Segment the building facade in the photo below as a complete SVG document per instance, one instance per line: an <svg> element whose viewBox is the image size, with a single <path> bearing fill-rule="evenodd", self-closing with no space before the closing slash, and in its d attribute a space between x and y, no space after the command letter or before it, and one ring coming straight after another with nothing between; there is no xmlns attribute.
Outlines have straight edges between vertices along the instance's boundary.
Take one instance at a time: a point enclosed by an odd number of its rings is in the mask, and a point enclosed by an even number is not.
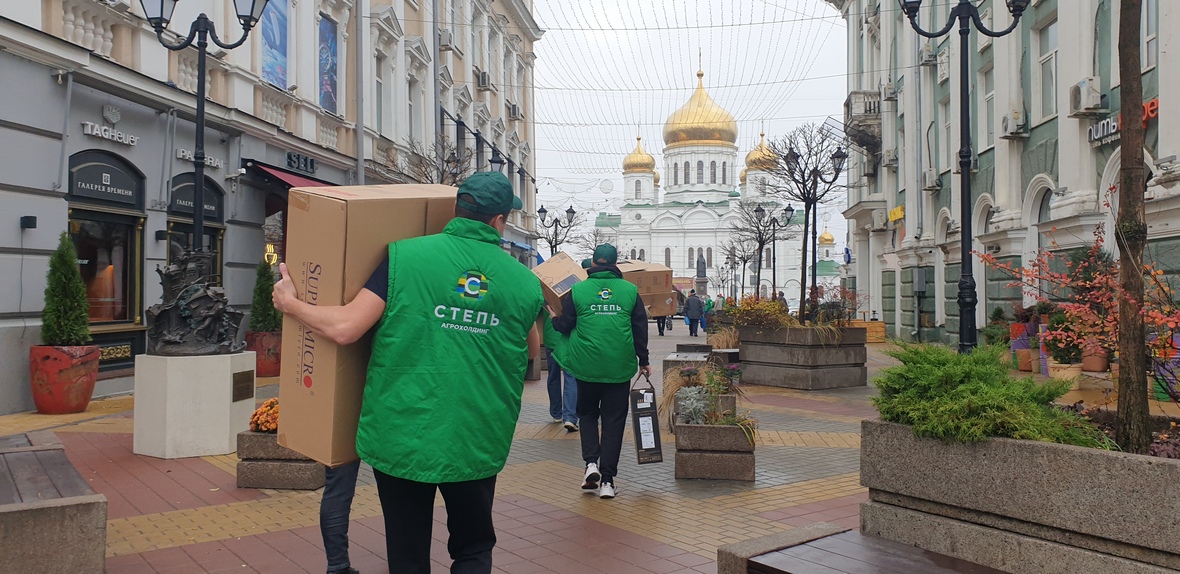
<svg viewBox="0 0 1180 574"><path fill-rule="evenodd" d="M767 245L762 253L760 274L756 255L744 265L727 263L727 245L732 240L734 226L741 222L741 205L761 204L769 216L781 217L785 204L763 193L763 182L777 161L763 139L745 154L739 169L737 124L732 115L713 100L704 87L704 72L697 72L698 85L687 102L668 117L664 125L662 156L664 178L657 169L657 159L644 148L641 138L622 164L624 204L618 214L600 214L595 225L610 232L623 257L659 263L674 269L674 277L689 278L697 276L697 259L703 257L711 293L770 295L776 291L783 291L792 309L797 308L800 290L801 238L778 241L778 246ZM834 237L829 245L827 230L820 250L820 259L835 258ZM790 228L798 230L803 214L799 206ZM683 280L681 287L689 287L692 282Z"/></svg>
<svg viewBox="0 0 1180 574"><path fill-rule="evenodd" d="M1020 266L1030 264L1041 250L1063 250L1092 245L1096 225L1112 228L1120 170L1119 111L1118 4L1096 0L1034 0L1011 35L993 39L972 30L968 56L972 155L970 208L974 250ZM958 342L957 283L961 275L960 236L960 53L957 33L931 40L918 36L897 6L875 0L828 0L848 23L848 95L845 105L845 133L859 153L850 158L848 205L850 261L844 270L846 284L869 296L870 306L887 324L890 337ZM1151 177L1146 195L1151 257L1169 270L1179 261L1172 246L1180 244L1180 191L1175 166L1180 147L1180 132L1165 127L1179 121L1165 111L1180 106L1180 66L1168 66L1169 48L1177 39L1180 5L1147 0L1143 1L1143 115L1136 120L1146 125L1145 163ZM1014 303L1030 304L1035 296L1010 285L1010 278L971 259L980 300L976 320L981 328L987 315L998 306L1010 317ZM948 2L926 2L918 19L925 30L939 30L948 22ZM986 0L979 4L983 22L993 29L1005 29L1011 20L1004 2ZM1118 250L1111 239L1105 248Z"/></svg>
<svg viewBox="0 0 1180 574"><path fill-rule="evenodd" d="M451 21L434 23L430 2L363 0L272 0L244 45L230 51L210 50L208 62L205 143L204 246L215 254L215 273L233 306L248 313L258 261L281 261L288 188L302 186L409 182L405 162L414 141L431 140L457 123L443 124L444 111L477 127L464 144L485 151L478 169L488 169L491 149L512 162L514 184L526 207L535 206L532 156L532 43L542 34L521 1L441 0L440 14L461 13L473 18L446 37ZM27 347L38 343L48 260L61 232L68 231L77 248L90 306L91 333L103 352L96 395L129 391L134 357L146 348L144 310L162 297L156 270L185 248L191 239L196 68L196 48L171 53L160 45L135 0L0 0L0 76L5 86L0 103L0 128L5 144L0 161L0 287L17 295L0 301L0 414L31 409ZM511 96L477 89L473 60L465 60L458 49L435 49L436 39L462 43L472 53L504 54L513 47ZM215 0L208 15L225 41L236 41L241 33L230 0ZM515 216L504 247L529 261L532 218ZM197 8L179 2L170 30L186 31ZM36 228L21 228L21 216L36 216ZM357 33L358 10L366 27Z"/></svg>

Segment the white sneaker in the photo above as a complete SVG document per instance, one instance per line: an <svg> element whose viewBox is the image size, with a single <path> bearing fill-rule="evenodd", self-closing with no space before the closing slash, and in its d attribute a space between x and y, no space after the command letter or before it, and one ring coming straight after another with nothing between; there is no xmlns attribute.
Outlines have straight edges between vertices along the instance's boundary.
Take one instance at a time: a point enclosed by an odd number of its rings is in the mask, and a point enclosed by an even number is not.
<svg viewBox="0 0 1180 574"><path fill-rule="evenodd" d="M561 424L564 422L562 418L551 418L551 422L555 424Z"/></svg>
<svg viewBox="0 0 1180 574"><path fill-rule="evenodd" d="M589 463L586 468L584 477L584 481L581 487L583 491L593 491L598 489L601 476L596 463Z"/></svg>
<svg viewBox="0 0 1180 574"><path fill-rule="evenodd" d="M605 482L601 485L599 493L599 497L603 499L612 499L616 496L617 490L613 482Z"/></svg>

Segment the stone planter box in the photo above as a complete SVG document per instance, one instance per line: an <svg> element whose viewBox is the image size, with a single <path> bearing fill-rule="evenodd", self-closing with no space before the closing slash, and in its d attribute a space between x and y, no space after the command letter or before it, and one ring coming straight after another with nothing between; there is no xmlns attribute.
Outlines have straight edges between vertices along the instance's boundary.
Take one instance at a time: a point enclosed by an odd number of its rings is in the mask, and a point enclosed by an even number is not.
<svg viewBox="0 0 1180 574"><path fill-rule="evenodd" d="M240 461L237 465L237 488L257 488L299 490L314 490L322 487L325 483L324 466L292 450L277 444L277 434L246 431L237 434L237 451Z"/></svg>
<svg viewBox="0 0 1180 574"><path fill-rule="evenodd" d="M867 367L866 329L849 327L839 329L837 334L809 328L772 329L744 326L738 328L741 342L740 350L742 361L744 383L809 390L865 386L867 382Z"/></svg>
<svg viewBox="0 0 1180 574"><path fill-rule="evenodd" d="M755 481L755 472L754 445L751 444L740 427L729 425L696 425L678 424L676 438L675 479L703 479Z"/></svg>
<svg viewBox="0 0 1180 574"><path fill-rule="evenodd" d="M707 354L713 351L713 346L708 344L686 343L678 343L676 346L676 353L703 353Z"/></svg>
<svg viewBox="0 0 1180 574"><path fill-rule="evenodd" d="M861 506L862 532L1017 574L1081 571L1111 573L1160 573L1180 570L1180 524L1173 509L1175 484L1180 484L1180 461L1042 442L998 439L967 445L915 437L909 426L869 420L862 422L861 483L869 489L870 500Z"/></svg>

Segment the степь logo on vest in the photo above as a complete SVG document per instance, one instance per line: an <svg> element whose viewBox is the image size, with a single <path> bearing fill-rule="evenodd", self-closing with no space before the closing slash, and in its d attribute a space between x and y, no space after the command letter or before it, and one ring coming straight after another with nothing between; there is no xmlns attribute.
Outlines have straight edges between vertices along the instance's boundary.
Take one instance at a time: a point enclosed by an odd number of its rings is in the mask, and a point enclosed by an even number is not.
<svg viewBox="0 0 1180 574"><path fill-rule="evenodd" d="M487 292L488 285L486 277L477 271L468 271L459 278L456 291L464 297L480 300Z"/></svg>
<svg viewBox="0 0 1180 574"><path fill-rule="evenodd" d="M598 296L599 300L607 301L611 299L613 295L612 291L608 288L604 288L599 291Z"/></svg>

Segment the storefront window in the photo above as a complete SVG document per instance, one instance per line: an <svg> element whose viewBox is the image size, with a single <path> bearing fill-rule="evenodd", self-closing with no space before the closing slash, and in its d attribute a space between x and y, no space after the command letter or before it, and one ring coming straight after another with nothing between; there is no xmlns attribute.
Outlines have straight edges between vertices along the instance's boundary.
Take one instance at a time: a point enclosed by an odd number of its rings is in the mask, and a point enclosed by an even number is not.
<svg viewBox="0 0 1180 574"><path fill-rule="evenodd" d="M90 320L95 323L131 320L133 275L132 256L134 252L134 222L128 219L94 213L76 212L70 221L70 229L78 254L78 262L86 288Z"/></svg>

